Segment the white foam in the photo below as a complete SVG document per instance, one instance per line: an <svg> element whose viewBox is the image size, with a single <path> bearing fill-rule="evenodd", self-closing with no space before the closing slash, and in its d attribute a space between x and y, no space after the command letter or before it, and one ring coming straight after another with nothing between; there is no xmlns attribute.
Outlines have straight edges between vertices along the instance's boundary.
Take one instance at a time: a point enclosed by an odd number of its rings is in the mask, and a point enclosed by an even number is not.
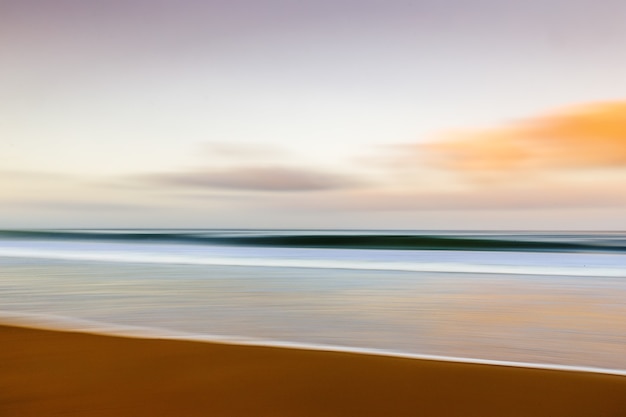
<svg viewBox="0 0 626 417"><path fill-rule="evenodd" d="M99 244L83 243L79 245L62 242L32 242L21 245L14 243L0 245L0 256L8 257L128 263L173 264L225 266L283 267L329 269L374 270L418 272L480 273L499 274L575 276L626 277L626 256L605 254L566 254L451 251L392 251L313 249L288 249L204 247L176 245L157 245Z"/></svg>
<svg viewBox="0 0 626 417"><path fill-rule="evenodd" d="M494 360L409 353L378 349L352 347L270 340L264 340L234 336L195 334L156 328L115 324L94 321L63 316L28 313L18 313L0 310L0 321L4 324L37 329L67 331L132 338L171 340L181 340L245 346L255 346L351 353L424 360L499 366L591 373L626 376L626 370L591 367Z"/></svg>

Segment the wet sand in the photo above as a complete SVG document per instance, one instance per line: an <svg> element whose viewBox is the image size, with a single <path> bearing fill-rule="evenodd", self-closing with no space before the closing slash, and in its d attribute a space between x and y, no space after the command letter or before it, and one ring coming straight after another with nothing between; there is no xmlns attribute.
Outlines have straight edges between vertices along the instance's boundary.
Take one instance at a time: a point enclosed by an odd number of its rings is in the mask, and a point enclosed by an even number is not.
<svg viewBox="0 0 626 417"><path fill-rule="evenodd" d="M305 416L366 416L543 417L626 417L626 376L413 359L362 354L168 340L129 338L6 326L0 326L0 417L78 416L155 417L163 416L272 417Z"/></svg>

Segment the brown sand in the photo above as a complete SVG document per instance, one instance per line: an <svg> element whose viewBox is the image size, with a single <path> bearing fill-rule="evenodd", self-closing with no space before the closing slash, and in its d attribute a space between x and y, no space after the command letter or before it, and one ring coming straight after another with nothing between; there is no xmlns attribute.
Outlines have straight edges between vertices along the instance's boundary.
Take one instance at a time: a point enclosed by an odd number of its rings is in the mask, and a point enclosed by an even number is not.
<svg viewBox="0 0 626 417"><path fill-rule="evenodd" d="M626 377L579 372L557 371L397 358L358 354L230 345L196 342L128 338L0 326L0 417L100 416L131 417L151 416L185 417L200 416L284 417L291 416L374 416L395 417L406 416L503 417L514 416L537 417L626 417Z"/></svg>

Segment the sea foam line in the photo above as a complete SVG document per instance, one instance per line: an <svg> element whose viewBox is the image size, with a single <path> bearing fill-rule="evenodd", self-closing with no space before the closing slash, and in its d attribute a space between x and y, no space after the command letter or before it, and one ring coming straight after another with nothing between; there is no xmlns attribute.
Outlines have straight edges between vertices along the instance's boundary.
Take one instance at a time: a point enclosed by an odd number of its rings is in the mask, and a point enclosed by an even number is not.
<svg viewBox="0 0 626 417"><path fill-rule="evenodd" d="M411 359L473 364L525 368L548 370L592 373L622 376L626 376L626 370L604 368L508 361L409 353L380 349L338 346L332 345L271 340L266 340L237 336L232 336L201 334L196 334L158 328L117 324L89 320L57 315L45 314L14 312L0 310L0 324L34 329L64 331L140 339L176 340L246 346L253 346L360 354Z"/></svg>
<svg viewBox="0 0 626 417"><path fill-rule="evenodd" d="M575 276L616 277L626 277L626 266L622 268L600 267L584 268L572 266L503 265L456 262L409 262L330 260L326 259L312 259L237 257L211 257L209 253L199 256L159 253L154 254L146 253L133 253L113 251L97 251L70 252L65 250L0 247L0 257L67 260L126 263L171 264L198 265L276 267L331 269L370 270L417 272L477 273L498 274Z"/></svg>

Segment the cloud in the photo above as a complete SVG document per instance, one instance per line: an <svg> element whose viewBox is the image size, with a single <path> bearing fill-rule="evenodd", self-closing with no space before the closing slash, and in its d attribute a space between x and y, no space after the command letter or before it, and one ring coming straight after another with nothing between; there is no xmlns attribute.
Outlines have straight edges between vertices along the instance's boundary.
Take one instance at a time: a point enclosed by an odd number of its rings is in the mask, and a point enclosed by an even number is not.
<svg viewBox="0 0 626 417"><path fill-rule="evenodd" d="M350 178L343 176L309 169L274 166L245 166L225 169L156 174L144 176L145 180L159 185L182 187L260 191L277 191L281 192L294 191L311 191L330 190L354 187L358 183Z"/></svg>
<svg viewBox="0 0 626 417"><path fill-rule="evenodd" d="M517 123L488 130L453 134L436 141L425 144L404 145L403 150L419 158L425 158L431 164L438 168L464 174L477 175L489 175L493 174L566 171L586 171L596 169L626 168L626 102L609 102L591 104L536 117Z"/></svg>

